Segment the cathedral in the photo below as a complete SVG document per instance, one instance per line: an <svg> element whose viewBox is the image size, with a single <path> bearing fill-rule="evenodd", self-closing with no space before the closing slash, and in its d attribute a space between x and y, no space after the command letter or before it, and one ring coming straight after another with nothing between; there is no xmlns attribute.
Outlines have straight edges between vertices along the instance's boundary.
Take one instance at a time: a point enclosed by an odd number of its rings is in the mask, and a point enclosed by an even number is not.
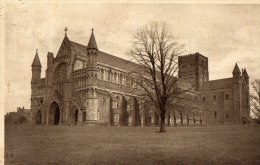
<svg viewBox="0 0 260 165"><path fill-rule="evenodd" d="M32 64L31 95L31 123L39 125L94 125L98 124L103 125L138 126L157 126L160 122L159 116L150 105L145 104L140 96L141 91L136 84L136 78L129 73L140 66L132 62L106 53L99 50L96 41L93 29L87 46L74 42L69 39L65 29L65 36L63 40L56 56L50 52L47 53L47 68L45 72L45 78L41 78L41 64L37 50ZM209 124L242 123L247 123L249 119L249 77L246 69L242 69L242 74L237 64L236 64L230 78L209 81L208 62L208 58L198 53L178 57L178 64L179 68L178 73L179 84L180 88L193 88L180 96L184 99L179 100L182 106L177 107L172 111L167 112L165 124L169 126L176 124L196 125Z"/></svg>

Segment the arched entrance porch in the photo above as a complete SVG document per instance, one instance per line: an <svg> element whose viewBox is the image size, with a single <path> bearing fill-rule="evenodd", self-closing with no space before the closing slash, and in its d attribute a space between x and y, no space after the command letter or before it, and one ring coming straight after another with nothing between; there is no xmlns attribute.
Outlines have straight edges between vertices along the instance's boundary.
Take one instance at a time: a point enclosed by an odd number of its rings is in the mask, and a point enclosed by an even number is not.
<svg viewBox="0 0 260 165"><path fill-rule="evenodd" d="M82 122L83 116L82 118L82 113L79 108L80 107L74 106L73 106L70 111L70 124L76 125L81 122Z"/></svg>
<svg viewBox="0 0 260 165"><path fill-rule="evenodd" d="M53 102L50 107L48 117L48 125L58 125L60 122L60 110L58 104L55 102Z"/></svg>

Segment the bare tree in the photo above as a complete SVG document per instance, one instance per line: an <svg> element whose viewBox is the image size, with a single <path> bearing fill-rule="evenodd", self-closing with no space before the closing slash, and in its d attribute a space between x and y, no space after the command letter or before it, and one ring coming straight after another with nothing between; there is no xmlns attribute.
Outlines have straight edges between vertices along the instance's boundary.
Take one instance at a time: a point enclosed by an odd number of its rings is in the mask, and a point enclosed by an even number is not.
<svg viewBox="0 0 260 165"><path fill-rule="evenodd" d="M250 95L250 105L251 103L250 107L251 111L256 119L259 120L260 120L260 79L258 79L254 80L251 84L253 89L253 91Z"/></svg>
<svg viewBox="0 0 260 165"><path fill-rule="evenodd" d="M171 104L175 98L175 97L180 91L178 90L177 83L178 79L176 77L178 66L178 56L183 53L183 45L179 44L176 38L173 37L169 31L165 23L162 24L153 23L149 25L138 29L133 41L131 51L130 49L130 54L133 58L135 62L142 66L134 72L137 79L136 83L140 89L144 91L144 93L142 96L146 101L151 103L159 115L160 117L160 132L165 132L165 115L168 109L170 109Z"/></svg>

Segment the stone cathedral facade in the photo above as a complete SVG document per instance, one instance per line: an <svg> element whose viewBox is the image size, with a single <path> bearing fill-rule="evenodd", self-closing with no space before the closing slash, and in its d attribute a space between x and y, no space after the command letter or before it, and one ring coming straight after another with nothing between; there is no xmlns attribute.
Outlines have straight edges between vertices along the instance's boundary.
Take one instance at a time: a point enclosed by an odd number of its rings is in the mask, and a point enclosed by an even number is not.
<svg viewBox="0 0 260 165"><path fill-rule="evenodd" d="M87 46L79 44L70 40L66 33L56 56L52 53L48 52L47 57L47 68L45 72L45 78L41 78L41 65L37 50L32 65L31 96L31 124L52 125L72 125L81 124L90 125L94 124L140 126L158 125L160 121L159 116L150 105L145 104L139 96L142 92L137 86L135 77L128 73L141 66L134 63L103 52L99 50L92 29L92 32ZM174 123L181 124L195 124L218 123L224 123L228 122L237 123L247 122L249 115L249 76L244 68L241 73L236 63L233 73L233 77L225 79L209 81L208 62L208 58L198 53L186 56L179 57L179 71L178 76L180 88L188 89L192 89L181 95L179 101L183 106L175 107L173 111L168 112L166 116L166 125L170 126Z"/></svg>

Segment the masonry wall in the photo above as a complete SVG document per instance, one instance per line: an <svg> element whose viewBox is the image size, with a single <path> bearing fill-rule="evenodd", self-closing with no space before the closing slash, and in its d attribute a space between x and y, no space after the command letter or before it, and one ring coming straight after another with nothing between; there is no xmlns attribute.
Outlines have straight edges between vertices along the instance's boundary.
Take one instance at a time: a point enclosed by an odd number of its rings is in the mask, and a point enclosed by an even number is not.
<svg viewBox="0 0 260 165"><path fill-rule="evenodd" d="M106 125L110 125L111 121L110 123L111 113L112 113L111 110L111 102L112 104L110 96L108 92L100 91L99 90L98 95L98 123L101 123Z"/></svg>
<svg viewBox="0 0 260 165"><path fill-rule="evenodd" d="M249 93L249 89L248 85L244 84L242 87L241 91L242 93L242 115L246 117L249 117L250 115L250 109L249 111L250 107Z"/></svg>
<svg viewBox="0 0 260 165"><path fill-rule="evenodd" d="M179 69L179 71L178 75L180 79L181 78L189 81L193 87L196 87L197 83L196 78L196 62L195 64L196 59L195 56L185 56L187 57L183 57L181 58L179 57L178 63Z"/></svg>
<svg viewBox="0 0 260 165"><path fill-rule="evenodd" d="M226 89L228 90L213 91L209 91L201 96L205 98L204 105L206 105L208 107L209 113L208 120L209 124L220 124L229 122L233 122L234 118L233 103L233 93L232 89Z"/></svg>

